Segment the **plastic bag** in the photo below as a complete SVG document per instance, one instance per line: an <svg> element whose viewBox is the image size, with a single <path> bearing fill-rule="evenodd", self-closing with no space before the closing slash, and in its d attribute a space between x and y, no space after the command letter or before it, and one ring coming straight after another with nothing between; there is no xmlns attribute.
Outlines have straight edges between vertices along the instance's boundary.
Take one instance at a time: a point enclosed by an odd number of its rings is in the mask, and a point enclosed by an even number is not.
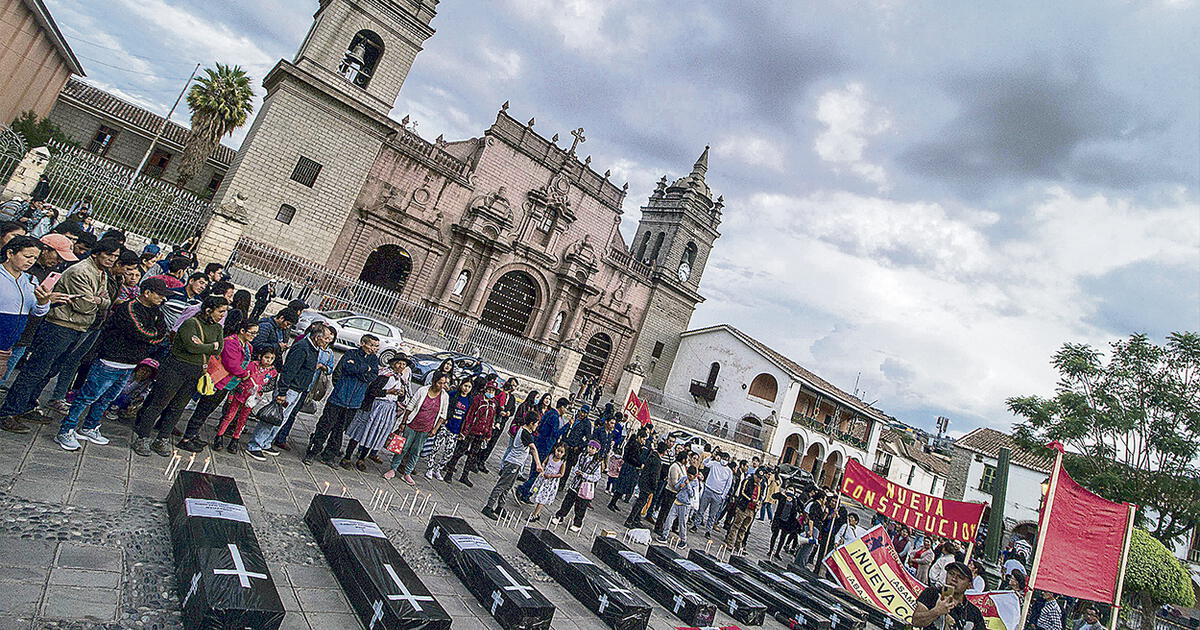
<svg viewBox="0 0 1200 630"><path fill-rule="evenodd" d="M272 399L271 401L255 410L253 413L253 417L260 422L273 426L279 426L283 424L284 418L284 406L276 400Z"/></svg>
<svg viewBox="0 0 1200 630"><path fill-rule="evenodd" d="M323 372L317 375L316 380L309 393L309 400L316 402L323 400L331 388L330 377Z"/></svg>

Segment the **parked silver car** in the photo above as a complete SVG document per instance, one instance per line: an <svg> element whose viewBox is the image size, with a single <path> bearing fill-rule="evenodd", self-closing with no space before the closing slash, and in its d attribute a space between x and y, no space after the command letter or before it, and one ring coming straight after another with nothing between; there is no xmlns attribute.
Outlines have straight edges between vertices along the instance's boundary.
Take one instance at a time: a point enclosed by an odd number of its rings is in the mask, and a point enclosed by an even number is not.
<svg viewBox="0 0 1200 630"><path fill-rule="evenodd" d="M336 349L346 350L360 346L361 338L366 334L372 334L380 339L380 347L379 354L381 361L386 361L398 352L403 352L405 348L401 329L377 318L344 310L325 311L305 310L292 330L295 335L299 334L315 321L319 321L333 327L337 332L334 344Z"/></svg>

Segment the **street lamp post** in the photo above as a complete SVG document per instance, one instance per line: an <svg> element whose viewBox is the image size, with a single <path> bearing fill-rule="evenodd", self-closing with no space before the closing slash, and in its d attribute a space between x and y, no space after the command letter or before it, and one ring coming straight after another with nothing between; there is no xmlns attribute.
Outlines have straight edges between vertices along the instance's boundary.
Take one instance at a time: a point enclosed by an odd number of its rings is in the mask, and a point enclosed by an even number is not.
<svg viewBox="0 0 1200 630"><path fill-rule="evenodd" d="M999 585L1003 574L999 558L999 553L1004 536L1004 517L1011 452L1010 448L1001 448L998 454L996 467L991 489L992 498L988 523L988 531L984 553L984 565L987 582Z"/></svg>

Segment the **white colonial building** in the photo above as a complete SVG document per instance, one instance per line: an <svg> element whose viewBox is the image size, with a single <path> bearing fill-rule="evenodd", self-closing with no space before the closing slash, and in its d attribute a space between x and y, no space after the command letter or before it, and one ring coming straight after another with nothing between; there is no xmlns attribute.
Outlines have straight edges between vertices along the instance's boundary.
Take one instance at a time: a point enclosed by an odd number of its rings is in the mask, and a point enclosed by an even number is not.
<svg viewBox="0 0 1200 630"><path fill-rule="evenodd" d="M1002 448L1009 448L1011 452L1004 513L1007 531L1032 536L1036 531L1043 489L1042 484L1048 479L1053 463L1051 458L1028 451L1018 446L1011 436L993 429L981 427L954 441L955 452L951 463L945 498L992 504L992 489L999 453Z"/></svg>
<svg viewBox="0 0 1200 630"><path fill-rule="evenodd" d="M846 461L851 458L868 467L873 463L875 450L887 416L732 326L724 324L684 332L663 392L641 389L656 416L665 416L675 424L683 424L701 432L764 452L775 460L801 466L827 487L838 481Z"/></svg>
<svg viewBox="0 0 1200 630"><path fill-rule="evenodd" d="M884 429L875 455L873 471L891 481L904 486L912 490L939 497L943 497L946 486L946 480L950 465L950 457L928 450L926 444L916 437L890 429Z"/></svg>

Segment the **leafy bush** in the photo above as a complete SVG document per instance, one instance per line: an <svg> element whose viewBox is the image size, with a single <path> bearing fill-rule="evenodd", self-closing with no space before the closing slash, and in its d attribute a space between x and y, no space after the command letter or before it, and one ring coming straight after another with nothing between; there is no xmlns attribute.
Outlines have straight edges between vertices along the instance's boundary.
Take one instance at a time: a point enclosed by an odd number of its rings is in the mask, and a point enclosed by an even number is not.
<svg viewBox="0 0 1200 630"><path fill-rule="evenodd" d="M1165 604L1173 604L1188 607L1195 605L1195 595L1192 589L1188 572L1181 561L1173 555L1169 549L1143 529L1134 528L1124 582L1124 594L1140 604L1141 608L1152 616L1154 609Z"/></svg>

